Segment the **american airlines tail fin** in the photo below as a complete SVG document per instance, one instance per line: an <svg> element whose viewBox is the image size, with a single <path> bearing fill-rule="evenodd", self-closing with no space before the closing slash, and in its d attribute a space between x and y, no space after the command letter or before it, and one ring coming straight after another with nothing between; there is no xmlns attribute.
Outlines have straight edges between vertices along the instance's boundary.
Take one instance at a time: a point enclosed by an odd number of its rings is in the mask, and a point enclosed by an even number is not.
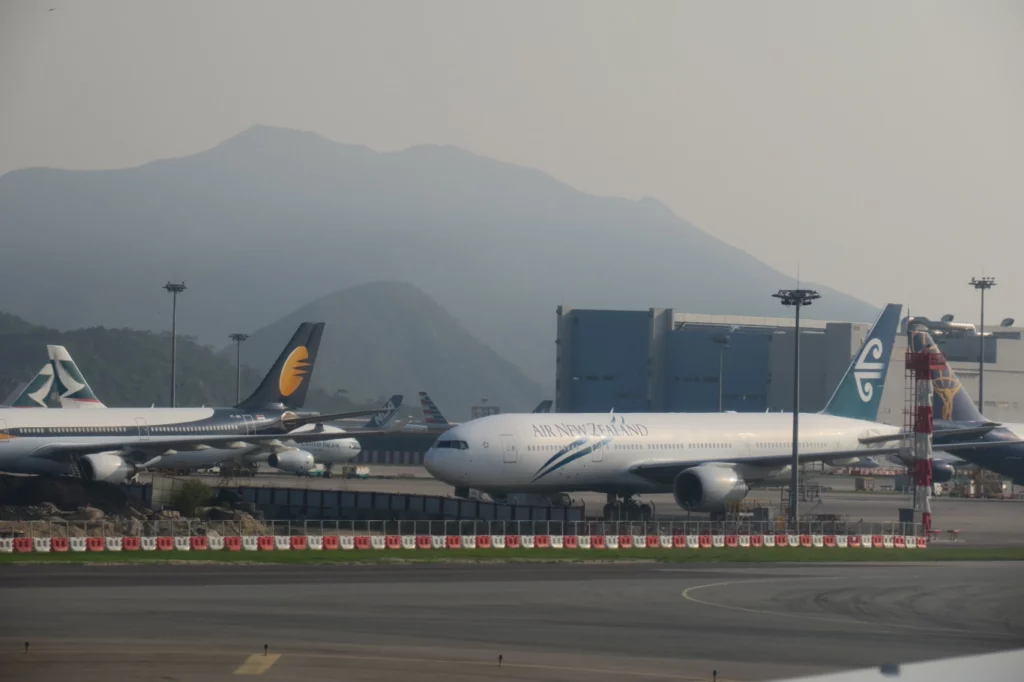
<svg viewBox="0 0 1024 682"><path fill-rule="evenodd" d="M46 399L50 392L54 382L53 367L48 361L29 382L21 384L10 394L3 404L4 407L28 407L32 408L47 407Z"/></svg>
<svg viewBox="0 0 1024 682"><path fill-rule="evenodd" d="M538 405L533 411L532 413L549 413L551 408L553 404L553 400L542 400Z"/></svg>
<svg viewBox="0 0 1024 682"><path fill-rule="evenodd" d="M426 392L419 392L419 396L424 416L424 423L428 425L433 425L440 426L449 425L449 423Z"/></svg>
<svg viewBox="0 0 1024 682"><path fill-rule="evenodd" d="M884 309L867 336L863 345L856 355L823 412L830 415L870 421L876 421L902 309L901 304L889 304Z"/></svg>
<svg viewBox="0 0 1024 682"><path fill-rule="evenodd" d="M916 352L926 352L938 354L942 361L932 366L933 396L933 413L936 420L959 422L983 422L987 421L967 392L930 335L927 331L910 331L910 347Z"/></svg>
<svg viewBox="0 0 1024 682"><path fill-rule="evenodd" d="M287 408L297 409L303 406L309 386L325 323L303 322L299 327L259 386L251 395L236 406L240 410L256 410L275 405L283 405Z"/></svg>
<svg viewBox="0 0 1024 682"><path fill-rule="evenodd" d="M101 408L106 407L96 396L64 346L48 345L47 349L54 371L54 382L58 392L62 408Z"/></svg>
<svg viewBox="0 0 1024 682"><path fill-rule="evenodd" d="M383 405L387 412L381 412L374 415L364 424L364 428L373 429L377 429L384 428L390 424L398 413L403 400L403 396L399 394L395 394Z"/></svg>

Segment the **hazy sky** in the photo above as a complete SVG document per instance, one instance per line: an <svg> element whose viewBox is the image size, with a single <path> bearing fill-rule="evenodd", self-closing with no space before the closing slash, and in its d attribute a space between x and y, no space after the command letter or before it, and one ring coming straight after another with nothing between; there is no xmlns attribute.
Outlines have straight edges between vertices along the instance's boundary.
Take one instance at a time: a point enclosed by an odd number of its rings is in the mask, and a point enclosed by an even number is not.
<svg viewBox="0 0 1024 682"><path fill-rule="evenodd" d="M1024 323L1024 3L1018 0L794 2L467 1L463 2L163 2L0 1L0 173L26 166L109 169L202 150L255 123L293 127L385 151L422 143L450 143L497 159L540 168L582 190L598 194L658 198L698 226L785 271L847 291L876 304L903 302L919 314L976 320L978 296L965 284L973 275L999 278L986 306L991 320L1013 315Z"/></svg>

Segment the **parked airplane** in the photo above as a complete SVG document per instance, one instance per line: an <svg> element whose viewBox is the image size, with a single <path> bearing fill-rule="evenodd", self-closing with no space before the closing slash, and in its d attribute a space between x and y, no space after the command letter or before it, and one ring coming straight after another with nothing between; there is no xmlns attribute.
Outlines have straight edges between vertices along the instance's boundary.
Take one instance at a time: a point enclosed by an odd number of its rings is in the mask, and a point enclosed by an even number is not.
<svg viewBox="0 0 1024 682"><path fill-rule="evenodd" d="M296 447L333 439L325 437L323 421L376 414L380 409L325 415L298 416L295 411L304 401L323 330L323 323L303 323L255 392L234 408L111 408L91 410L66 410L0 409L0 471L20 473L78 473L91 480L121 482L144 466L196 467L211 466L221 459L240 459L258 450L274 452L289 458L309 453ZM307 425L316 425L310 431L289 433Z"/></svg>
<svg viewBox="0 0 1024 682"><path fill-rule="evenodd" d="M414 422L405 424L402 430L408 432L433 432L440 433L446 431L454 425L446 419L426 392L422 391L418 393L424 418L423 424Z"/></svg>
<svg viewBox="0 0 1024 682"><path fill-rule="evenodd" d="M648 517L654 512L648 504L638 507L631 497L638 494L671 492L682 509L723 513L728 503L743 499L751 487L788 484L792 447L792 415L780 413L635 414L603 414L493 415L461 424L444 433L425 455L424 466L437 478L455 486L457 495L475 489L499 497L513 493L606 492L605 517L622 515ZM898 324L901 306L891 303L881 314L822 413L803 415L800 421L800 460L845 463L863 456L893 454L899 449L886 443L901 438L899 428L875 422Z"/></svg>
<svg viewBox="0 0 1024 682"><path fill-rule="evenodd" d="M100 408L105 407L96 396L67 351L65 347L56 345L47 345L48 353L54 371L55 385L58 390L60 403L62 408Z"/></svg>
<svg viewBox="0 0 1024 682"><path fill-rule="evenodd" d="M911 331L911 346L917 352L926 351L940 356L942 361L933 367L932 374L934 392L933 406L936 434L933 447L937 452L950 450L947 437L940 434L956 430L962 432L976 427L979 432L972 437L956 439L961 442L954 448L956 458L1007 477L1011 478L1016 485L1024 485L1024 423L996 424L985 418L941 353L940 349L927 331ZM951 461L954 466L962 466Z"/></svg>

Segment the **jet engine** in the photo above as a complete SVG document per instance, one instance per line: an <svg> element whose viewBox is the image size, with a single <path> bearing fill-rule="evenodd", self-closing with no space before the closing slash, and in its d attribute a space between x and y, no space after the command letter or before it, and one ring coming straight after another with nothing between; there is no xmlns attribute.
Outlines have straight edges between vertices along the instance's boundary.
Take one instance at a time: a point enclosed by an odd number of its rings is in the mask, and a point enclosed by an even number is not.
<svg viewBox="0 0 1024 682"><path fill-rule="evenodd" d="M938 483L940 484L949 482L955 475L955 468L950 464L945 462L933 461L932 464L932 477L933 483Z"/></svg>
<svg viewBox="0 0 1024 682"><path fill-rule="evenodd" d="M118 484L135 475L138 469L117 453L98 453L83 456L80 460L83 478L92 481L101 481L109 483Z"/></svg>
<svg viewBox="0 0 1024 682"><path fill-rule="evenodd" d="M701 465L683 471L677 475L673 483L673 496L679 506L690 511L707 512L715 512L724 511L727 503L744 499L749 489L744 479L732 468L713 465Z"/></svg>
<svg viewBox="0 0 1024 682"><path fill-rule="evenodd" d="M268 464L273 467L277 468L290 473L301 474L307 473L314 467L314 458L312 454L306 451L297 449L289 449L276 453L272 453L268 458Z"/></svg>

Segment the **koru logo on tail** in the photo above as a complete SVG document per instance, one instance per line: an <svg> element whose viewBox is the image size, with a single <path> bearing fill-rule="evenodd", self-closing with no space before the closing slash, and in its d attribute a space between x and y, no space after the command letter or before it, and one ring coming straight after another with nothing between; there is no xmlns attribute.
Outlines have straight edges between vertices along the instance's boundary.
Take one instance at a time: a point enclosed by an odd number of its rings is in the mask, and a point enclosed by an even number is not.
<svg viewBox="0 0 1024 682"><path fill-rule="evenodd" d="M873 337L864 347L854 367L854 377L859 397L864 402L868 402L873 398L874 386L872 382L882 378L884 367L883 359L884 346L881 340Z"/></svg>

